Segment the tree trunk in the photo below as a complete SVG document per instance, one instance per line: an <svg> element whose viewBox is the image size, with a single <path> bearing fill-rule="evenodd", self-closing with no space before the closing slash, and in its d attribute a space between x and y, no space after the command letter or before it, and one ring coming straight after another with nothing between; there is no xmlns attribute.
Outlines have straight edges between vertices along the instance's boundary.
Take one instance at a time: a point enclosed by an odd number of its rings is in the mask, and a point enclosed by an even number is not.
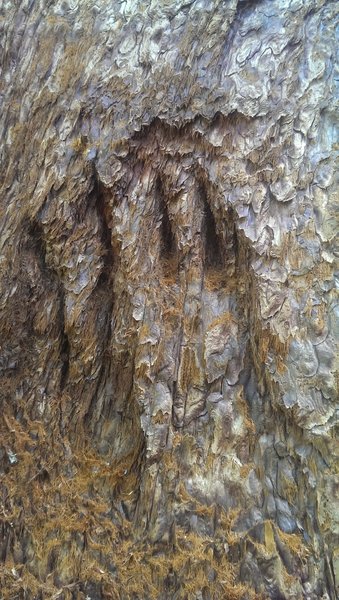
<svg viewBox="0 0 339 600"><path fill-rule="evenodd" d="M1 7L1 271L1 475L0 596L4 599L188 599L335 599L339 576L335 438L338 308L333 275L336 266L335 129L334 95L336 2L317 0L112 1L106 0L3 0Z"/></svg>

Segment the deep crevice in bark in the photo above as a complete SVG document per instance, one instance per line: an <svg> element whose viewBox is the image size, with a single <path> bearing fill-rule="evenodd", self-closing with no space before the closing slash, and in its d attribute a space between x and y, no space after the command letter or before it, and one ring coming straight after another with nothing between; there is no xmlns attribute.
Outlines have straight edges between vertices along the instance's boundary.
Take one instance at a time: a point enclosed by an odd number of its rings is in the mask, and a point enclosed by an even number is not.
<svg viewBox="0 0 339 600"><path fill-rule="evenodd" d="M102 230L101 239L104 250L102 258L103 262L103 267L97 285L109 285L112 291L112 286L114 274L114 253L112 245L112 217L111 210L108 199L110 192L103 187L96 177L94 188L92 193L94 197L95 206L100 220Z"/></svg>
<svg viewBox="0 0 339 600"><path fill-rule="evenodd" d="M165 261L173 259L176 253L176 244L171 222L169 217L167 204L165 200L165 192L160 178L158 178L155 185L155 194L158 201L158 206L160 222L160 251L161 255Z"/></svg>
<svg viewBox="0 0 339 600"><path fill-rule="evenodd" d="M61 319L61 333L60 356L62 365L60 375L60 390L63 391L67 383L68 375L69 371L70 353L70 346L67 334L65 333L64 328L63 319ZM61 313L64 310L63 301L61 304Z"/></svg>
<svg viewBox="0 0 339 600"><path fill-rule="evenodd" d="M205 258L204 263L206 268L222 268L224 265L224 259L222 250L222 246L219 235L217 231L216 222L212 211L206 198L206 196L203 192L203 231L205 251Z"/></svg>

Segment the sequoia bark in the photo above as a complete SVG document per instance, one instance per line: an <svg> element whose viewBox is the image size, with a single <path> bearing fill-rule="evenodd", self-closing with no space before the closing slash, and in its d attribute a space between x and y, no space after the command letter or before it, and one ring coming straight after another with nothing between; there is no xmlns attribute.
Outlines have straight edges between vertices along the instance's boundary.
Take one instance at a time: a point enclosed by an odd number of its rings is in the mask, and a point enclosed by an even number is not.
<svg viewBox="0 0 339 600"><path fill-rule="evenodd" d="M275 598L335 599L338 587L337 450L335 439L338 368L338 303L335 286L337 213L335 163L338 147L335 137L335 31L338 3L322 0L196 1L22 0L14 3L3 0L0 10L1 44L1 314L1 403L0 490L1 497L0 576L2 599L226 599Z"/></svg>

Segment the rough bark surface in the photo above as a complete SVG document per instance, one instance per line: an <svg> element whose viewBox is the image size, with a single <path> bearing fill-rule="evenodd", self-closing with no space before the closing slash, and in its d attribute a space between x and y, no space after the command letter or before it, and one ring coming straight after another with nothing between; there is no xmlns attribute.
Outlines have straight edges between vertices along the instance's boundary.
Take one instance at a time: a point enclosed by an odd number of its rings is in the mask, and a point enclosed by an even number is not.
<svg viewBox="0 0 339 600"><path fill-rule="evenodd" d="M335 600L339 577L335 424L338 373L337 342L339 313L334 274L337 257L333 240L338 227L335 192L335 28L338 18L338 3L324 0L189 0L86 0L3 0L0 6L1 82L1 408L1 473L0 596L4 599L245 599L255 598Z"/></svg>

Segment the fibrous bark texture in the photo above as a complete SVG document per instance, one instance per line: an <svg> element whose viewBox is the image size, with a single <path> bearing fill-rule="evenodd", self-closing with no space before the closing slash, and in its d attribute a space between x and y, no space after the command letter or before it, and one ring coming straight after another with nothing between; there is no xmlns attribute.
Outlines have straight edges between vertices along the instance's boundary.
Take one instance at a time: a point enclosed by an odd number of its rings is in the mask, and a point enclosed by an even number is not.
<svg viewBox="0 0 339 600"><path fill-rule="evenodd" d="M339 576L335 424L339 308L335 285L337 215L335 193L335 29L338 14L336 1L306 0L3 0L0 6L1 82L1 309L0 595L3 599L146 600L335 599Z"/></svg>

